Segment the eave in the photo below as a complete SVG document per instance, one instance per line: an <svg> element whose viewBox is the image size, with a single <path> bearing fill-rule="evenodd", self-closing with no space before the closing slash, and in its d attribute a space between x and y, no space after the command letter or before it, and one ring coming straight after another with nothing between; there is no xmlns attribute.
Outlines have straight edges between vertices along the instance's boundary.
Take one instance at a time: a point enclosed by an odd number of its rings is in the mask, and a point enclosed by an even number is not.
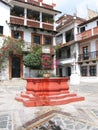
<svg viewBox="0 0 98 130"><path fill-rule="evenodd" d="M44 13L51 14L52 15L56 15L62 13L60 11L52 9L50 9L40 6L32 4L26 2L22 2L13 0L14 1L9 2L13 5L15 5L21 7L26 8L37 11Z"/></svg>

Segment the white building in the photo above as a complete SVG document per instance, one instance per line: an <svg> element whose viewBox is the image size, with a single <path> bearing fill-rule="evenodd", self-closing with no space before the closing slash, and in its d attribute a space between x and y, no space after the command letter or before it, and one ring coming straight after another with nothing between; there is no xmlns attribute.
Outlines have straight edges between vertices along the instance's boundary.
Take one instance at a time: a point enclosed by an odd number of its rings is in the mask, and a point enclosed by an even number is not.
<svg viewBox="0 0 98 130"><path fill-rule="evenodd" d="M54 22L55 16L61 12L54 9L55 4L53 3L50 5L43 2L43 0L37 0L39 1L33 0L19 0L21 1L13 0L8 2L10 3L7 3L2 0L0 2L0 35L0 46L2 46L3 40L4 37L9 36L10 36L17 39L20 38L21 38L25 41L25 45L23 49L23 53L22 55L10 54L8 59L6 59L6 68L0 72L0 79L3 80L8 80L14 78L23 78L31 76L36 76L37 74L37 70L32 70L30 75L29 73L29 69L24 66L23 63L23 58L24 54L28 52L29 50L27 49L31 46L30 45L35 43L38 44L50 45L54 45L55 39L54 37L56 33L56 29L54 25ZM50 53L50 48L46 49L45 47L45 53ZM54 73L55 73L55 68L53 69ZM8 5L10 4L11 6Z"/></svg>
<svg viewBox="0 0 98 130"><path fill-rule="evenodd" d="M58 64L57 70L57 74L63 77L64 76L69 76L70 78L70 83L74 84L78 84L81 82L98 82L98 16L91 18L93 19L88 20L84 20L78 17L74 16L66 15L64 15L58 19L57 22L58 23L57 30L59 32L56 36L56 44L59 45L60 48L57 54Z"/></svg>
<svg viewBox="0 0 98 130"><path fill-rule="evenodd" d="M59 32L56 36L56 43L60 48L57 52L58 65L57 70L57 74L62 77L68 76L68 77L72 76L73 78L73 74L76 74L76 72L79 76L79 67L77 63L78 59L79 50L78 48L78 44L76 43L77 39L76 35L78 32L77 25L82 22L84 21L84 20L78 17L69 15L64 15L60 17L57 21L58 26L57 27L57 31Z"/></svg>
<svg viewBox="0 0 98 130"><path fill-rule="evenodd" d="M80 74L81 76L80 81L83 82L97 82L98 84L98 16L96 16L91 19L84 22L78 25L79 29L79 33L77 35L77 42L79 46L79 57L78 62L80 69Z"/></svg>

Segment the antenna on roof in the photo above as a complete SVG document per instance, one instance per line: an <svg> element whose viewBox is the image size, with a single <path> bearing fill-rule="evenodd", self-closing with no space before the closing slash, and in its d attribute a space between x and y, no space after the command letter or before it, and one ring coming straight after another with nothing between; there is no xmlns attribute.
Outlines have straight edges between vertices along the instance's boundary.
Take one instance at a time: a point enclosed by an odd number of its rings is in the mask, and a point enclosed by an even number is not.
<svg viewBox="0 0 98 130"><path fill-rule="evenodd" d="M75 7L73 15L76 16L77 16L77 9Z"/></svg>

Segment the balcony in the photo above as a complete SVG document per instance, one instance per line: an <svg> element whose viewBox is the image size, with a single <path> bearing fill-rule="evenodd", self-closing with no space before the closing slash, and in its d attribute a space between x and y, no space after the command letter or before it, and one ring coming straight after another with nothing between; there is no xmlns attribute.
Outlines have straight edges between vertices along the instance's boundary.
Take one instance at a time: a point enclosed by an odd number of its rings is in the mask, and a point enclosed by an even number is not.
<svg viewBox="0 0 98 130"><path fill-rule="evenodd" d="M50 30L54 30L54 28L53 24L43 22L42 27L43 29Z"/></svg>
<svg viewBox="0 0 98 130"><path fill-rule="evenodd" d="M77 34L77 40L83 40L91 37L94 36L98 35L98 27L94 27L96 28L90 29L81 33Z"/></svg>
<svg viewBox="0 0 98 130"><path fill-rule="evenodd" d="M30 27L40 28L40 22L38 21L28 19L27 22L27 26Z"/></svg>
<svg viewBox="0 0 98 130"><path fill-rule="evenodd" d="M71 64L75 62L75 58L69 57L70 58L65 57L67 58L60 58L58 61L59 66L60 65Z"/></svg>
<svg viewBox="0 0 98 130"><path fill-rule="evenodd" d="M93 34L92 35L92 30L91 29L86 31L85 31L77 35L77 40L83 40L88 38L92 36Z"/></svg>
<svg viewBox="0 0 98 130"><path fill-rule="evenodd" d="M10 23L13 24L24 25L24 18L23 17L11 16L10 17Z"/></svg>
<svg viewBox="0 0 98 130"><path fill-rule="evenodd" d="M27 52L29 52L31 49L31 43L27 42L25 42L24 44L24 48L23 46L22 51Z"/></svg>
<svg viewBox="0 0 98 130"><path fill-rule="evenodd" d="M80 54L78 60L79 62L87 60L87 61L90 60L96 60L98 57L98 51L93 51L95 52L90 52L84 55L85 54Z"/></svg>
<svg viewBox="0 0 98 130"><path fill-rule="evenodd" d="M42 27L41 26L41 22L37 20L29 19L24 19L24 17L20 17L11 15L10 18L10 23L13 24L26 26L30 27L39 28L44 28L42 29L48 30L52 30L53 32L54 28L53 24L44 22L42 22Z"/></svg>

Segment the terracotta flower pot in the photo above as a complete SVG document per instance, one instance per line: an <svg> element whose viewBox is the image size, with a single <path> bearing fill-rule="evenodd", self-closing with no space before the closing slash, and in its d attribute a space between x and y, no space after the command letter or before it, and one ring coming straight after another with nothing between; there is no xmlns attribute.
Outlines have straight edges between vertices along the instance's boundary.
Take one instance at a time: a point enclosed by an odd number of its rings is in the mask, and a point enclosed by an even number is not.
<svg viewBox="0 0 98 130"><path fill-rule="evenodd" d="M50 78L50 74L48 73L46 73L42 75L44 76L42 77L46 78Z"/></svg>

